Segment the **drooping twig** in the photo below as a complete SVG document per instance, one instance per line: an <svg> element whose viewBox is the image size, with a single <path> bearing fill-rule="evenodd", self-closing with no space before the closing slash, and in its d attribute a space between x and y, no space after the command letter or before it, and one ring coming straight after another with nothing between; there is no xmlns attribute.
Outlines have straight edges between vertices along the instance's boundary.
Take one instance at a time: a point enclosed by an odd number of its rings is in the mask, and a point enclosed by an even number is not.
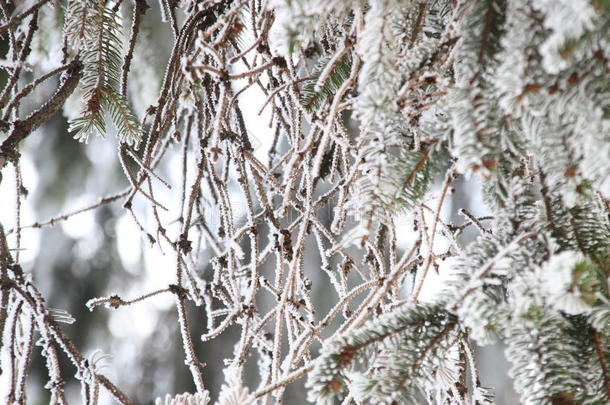
<svg viewBox="0 0 610 405"><path fill-rule="evenodd" d="M81 71L82 67L79 63L76 63L66 71L67 76L50 99L26 118L22 120L15 121L12 125L12 129L8 137L4 140L0 146L0 167L4 166L8 160L15 160L19 154L17 149L20 142L28 136L50 118L62 107L66 100L72 93L75 89L82 75Z"/></svg>

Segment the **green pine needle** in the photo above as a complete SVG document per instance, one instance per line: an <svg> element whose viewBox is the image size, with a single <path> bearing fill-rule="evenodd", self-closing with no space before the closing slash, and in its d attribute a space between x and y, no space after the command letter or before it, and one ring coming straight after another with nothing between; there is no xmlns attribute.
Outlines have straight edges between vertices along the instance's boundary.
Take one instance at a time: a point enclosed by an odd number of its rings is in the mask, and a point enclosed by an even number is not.
<svg viewBox="0 0 610 405"><path fill-rule="evenodd" d="M315 88L317 81L329 62L328 58L323 59L316 67L301 91L301 103L308 111L312 112L318 110L323 103L329 98L334 96L344 82L349 78L352 62L351 55L348 54L339 61L318 92Z"/></svg>

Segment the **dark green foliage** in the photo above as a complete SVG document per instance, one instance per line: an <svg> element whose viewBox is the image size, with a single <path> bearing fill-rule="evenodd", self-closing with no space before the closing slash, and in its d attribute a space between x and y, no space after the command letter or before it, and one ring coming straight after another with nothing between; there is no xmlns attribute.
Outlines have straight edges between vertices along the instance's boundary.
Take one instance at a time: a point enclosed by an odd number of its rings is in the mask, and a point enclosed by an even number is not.
<svg viewBox="0 0 610 405"><path fill-rule="evenodd" d="M446 358L452 345L457 341L457 332L456 318L438 306L409 306L368 322L360 328L341 335L328 342L316 362L316 367L309 377L310 394L319 404L345 391L347 384L359 395L361 401L377 401L390 402L399 400L403 403L417 403L417 394L423 392L425 384L431 380L439 368L448 368L448 374L456 373L454 362ZM366 370L376 369L376 374L370 375Z"/></svg>
<svg viewBox="0 0 610 405"><path fill-rule="evenodd" d="M80 53L84 64L83 78L80 84L80 88L83 94L83 103L82 116L72 121L69 129L76 132L75 138L86 141L91 133L105 134L107 130L106 121L107 114L116 127L118 138L130 144L136 144L141 138L141 129L137 118L132 111L127 101L118 91L122 66L121 47L122 40L121 25L117 13L105 5L105 0L73 0L69 5L66 27L66 33L74 51Z"/></svg>
<svg viewBox="0 0 610 405"><path fill-rule="evenodd" d="M590 403L584 401L588 396L585 382L582 378L582 371L583 363L575 356L578 351L577 341L568 335L569 323L557 315L552 314L544 310L536 321L529 325L523 323L515 325L508 340L507 357L513 365L510 372L520 390L521 399L523 403L549 404L564 403L573 404Z"/></svg>
<svg viewBox="0 0 610 405"><path fill-rule="evenodd" d="M320 60L307 81L301 90L301 102L304 107L311 112L316 111L319 107L325 103L328 98L332 98L334 95L349 76L352 63L351 55L348 54L341 58L323 83L320 89L315 88L317 81L329 62L329 58L324 58Z"/></svg>
<svg viewBox="0 0 610 405"><path fill-rule="evenodd" d="M398 158L400 162L400 172L393 176L388 180L394 184L397 194L392 197L400 210L408 211L418 204L429 189L436 176L447 163L450 159L448 151L444 145L430 145L422 151L415 151L403 149Z"/></svg>

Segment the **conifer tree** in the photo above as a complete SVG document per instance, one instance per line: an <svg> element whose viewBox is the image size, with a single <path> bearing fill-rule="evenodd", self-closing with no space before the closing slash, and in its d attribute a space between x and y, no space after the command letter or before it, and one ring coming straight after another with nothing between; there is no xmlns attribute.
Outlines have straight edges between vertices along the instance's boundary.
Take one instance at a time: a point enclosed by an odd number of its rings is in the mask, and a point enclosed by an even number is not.
<svg viewBox="0 0 610 405"><path fill-rule="evenodd" d="M33 351L41 351L48 374L46 386L53 404L137 403L128 388L104 375L99 351L87 358L60 324L75 322L71 314L47 301L38 283L45 275L21 265L20 251L31 243L22 230L53 226L85 212L113 205L130 217L148 248L173 258L173 281L140 296L121 296L116 292L81 303L93 311L130 310L166 294L174 299L175 323L163 326L177 331L194 392L159 396L157 405L256 404L283 403L292 385L305 384L308 402L323 404L494 404L494 390L479 373L475 351L481 346L502 342L516 392L524 404L610 404L610 3L606 0L55 0L0 1L0 33L5 45L0 66L0 173L15 180L16 209L12 225L0 224L0 344L2 404L27 404ZM36 160L37 150L27 147L34 138L69 135L82 142L104 135L115 145L126 187L90 205L30 224L22 222L21 211L28 198L20 169L24 160ZM451 201L462 178L479 181L488 216L478 216ZM238 331L226 362L211 364L196 342L225 339L230 330ZM61 114L69 123L69 133L53 134L44 129ZM214 393L205 377L209 370L224 370L224 384ZM80 383L81 398L67 396L65 383ZM450 223L447 211L459 213L464 221ZM471 228L479 234L473 241L462 237ZM150 27L168 29L165 37ZM191 316L197 306L206 316Z"/></svg>

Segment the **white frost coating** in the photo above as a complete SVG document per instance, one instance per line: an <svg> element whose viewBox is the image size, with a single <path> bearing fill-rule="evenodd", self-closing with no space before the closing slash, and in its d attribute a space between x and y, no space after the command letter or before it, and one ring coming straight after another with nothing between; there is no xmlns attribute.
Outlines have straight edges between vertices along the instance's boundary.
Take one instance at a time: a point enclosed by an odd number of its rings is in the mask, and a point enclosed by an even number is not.
<svg viewBox="0 0 610 405"><path fill-rule="evenodd" d="M567 41L578 38L593 27L593 21L596 16L596 12L588 1L563 0L533 0L533 6L543 12L544 17L544 27L551 30L551 35L540 45L540 51L543 57L543 66L548 73L555 74L566 68L570 65L570 60L562 56L561 51Z"/></svg>
<svg viewBox="0 0 610 405"><path fill-rule="evenodd" d="M441 387L445 390L450 390L459 381L461 368L459 357L460 357L459 345L452 345L447 351L442 358L431 358L431 362L436 363L435 366L436 369L432 385L434 387Z"/></svg>
<svg viewBox="0 0 610 405"><path fill-rule="evenodd" d="M240 260L244 259L245 255L240 245L232 239L229 241L230 248L234 251L236 255Z"/></svg>
<svg viewBox="0 0 610 405"><path fill-rule="evenodd" d="M351 382L350 387L350 393L353 397L356 403L366 403L367 397L367 393L370 389L371 384L370 382L370 378L360 372L348 372L347 375ZM332 404L332 401L328 401L329 404Z"/></svg>
<svg viewBox="0 0 610 405"><path fill-rule="evenodd" d="M394 102L395 88L401 75L396 71L396 60L388 45L392 40L390 21L391 14L394 8L390 2L380 0L373 2L365 17L365 28L359 35L356 50L363 62L358 83L359 96L356 105L357 116L362 121L362 129L367 130L377 119L388 120L386 115L397 112Z"/></svg>
<svg viewBox="0 0 610 405"><path fill-rule="evenodd" d="M242 369L243 368L231 365L224 370L225 378L225 384L222 386L217 405L247 405L255 403L255 398L243 384L242 375Z"/></svg>
<svg viewBox="0 0 610 405"><path fill-rule="evenodd" d="M555 255L544 265L531 272L518 273L513 281L510 300L514 315L513 322L515 327L519 327L532 321L537 324L544 308L552 307L557 310L563 311L570 314L578 314L587 312L591 309L580 297L580 290L573 287L574 281L574 267L585 259L580 253L569 251Z"/></svg>
<svg viewBox="0 0 610 405"><path fill-rule="evenodd" d="M61 309L53 308L49 308L48 311L49 311L49 315L57 322L63 322L61 323L71 324L75 322L75 320L70 313L65 310Z"/></svg>
<svg viewBox="0 0 610 405"><path fill-rule="evenodd" d="M187 393L176 395L175 397L171 397L168 393L164 399L157 398L154 405L207 405L209 402L209 394L206 390L202 393L198 393L194 394Z"/></svg>
<svg viewBox="0 0 610 405"><path fill-rule="evenodd" d="M396 175L396 157L391 152L391 148L399 144L397 122L398 115L395 99L400 73L396 65L396 58L390 46L393 40L390 23L392 13L398 7L394 2L380 1L372 1L365 17L365 26L359 36L356 51L362 60L362 67L358 82L359 95L354 106L355 114L361 124L361 133L358 141L362 148L360 153L365 157L359 167L361 175L355 186L355 194L362 198L351 200L349 204L351 211L363 215L364 226L370 227L369 218L376 212L381 212L379 205L389 204L388 196L395 197L397 191L394 185L387 180Z"/></svg>
<svg viewBox="0 0 610 405"><path fill-rule="evenodd" d="M580 289L575 285L577 281L577 275L575 269L577 265L585 260L584 256L580 253L571 251L566 251L553 256L550 259L541 269L542 282L544 291L548 294L548 299L553 306L557 309L573 315L584 313L589 311L591 307L582 299L582 295Z"/></svg>
<svg viewBox="0 0 610 405"><path fill-rule="evenodd" d="M349 0L271 0L267 5L267 9L275 11L275 19L269 34L269 44L272 51L276 54L286 57L290 55L290 45L293 40L299 43L306 43L311 39L315 30L322 26L329 14L335 12L340 13L354 6L353 2Z"/></svg>
<svg viewBox="0 0 610 405"><path fill-rule="evenodd" d="M513 311L518 317L515 318L515 322L519 323L528 318L528 312L533 308L542 307L544 304L541 275L540 272L527 272L525 273L516 275L513 281L513 288L511 292L510 301L513 307Z"/></svg>
<svg viewBox="0 0 610 405"><path fill-rule="evenodd" d="M601 300L605 303L601 306L598 306L592 309L589 314L589 319L593 327L600 332L604 333L608 333L610 330L610 302L605 297ZM610 285L610 277L608 280L609 287Z"/></svg>
<svg viewBox="0 0 610 405"><path fill-rule="evenodd" d="M505 116L519 117L518 128L536 151L535 157L545 164L548 184L561 190L562 199L566 205L572 206L592 196L587 184L607 195L610 191L610 149L608 145L610 125L603 112L608 104L603 77L604 68L593 55L594 52L608 48L608 42L596 26L600 22L597 12L588 1L548 0L536 0L531 4L525 0L516 0L508 3L505 26L506 32L501 40L502 50L497 59L500 63L496 71L494 83L500 108ZM587 62L588 75L571 74L577 66ZM532 6L540 16L540 20L532 17Z"/></svg>

